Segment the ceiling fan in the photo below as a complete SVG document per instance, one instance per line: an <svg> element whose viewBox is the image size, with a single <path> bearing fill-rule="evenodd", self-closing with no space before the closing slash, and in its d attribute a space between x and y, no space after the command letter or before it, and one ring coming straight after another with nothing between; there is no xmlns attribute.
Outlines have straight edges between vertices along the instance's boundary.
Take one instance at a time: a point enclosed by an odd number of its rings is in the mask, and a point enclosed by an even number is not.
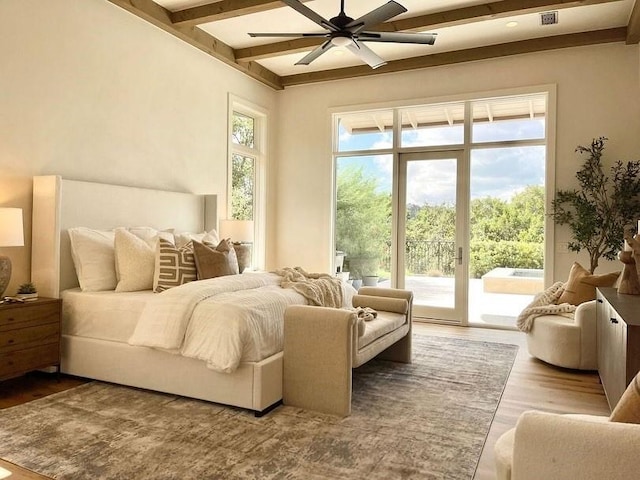
<svg viewBox="0 0 640 480"><path fill-rule="evenodd" d="M297 0L280 0L284 3L327 30L323 33L248 33L252 37L321 37L328 38L325 42L298 61L295 65L308 65L328 50L335 46L345 47L374 69L386 64L384 60L364 44L364 42L383 42L410 43L431 45L435 43L436 33L385 32L367 31L368 28L378 25L408 10L395 1L390 1L355 20L344 13L344 0L341 0L341 10L337 16L327 20Z"/></svg>

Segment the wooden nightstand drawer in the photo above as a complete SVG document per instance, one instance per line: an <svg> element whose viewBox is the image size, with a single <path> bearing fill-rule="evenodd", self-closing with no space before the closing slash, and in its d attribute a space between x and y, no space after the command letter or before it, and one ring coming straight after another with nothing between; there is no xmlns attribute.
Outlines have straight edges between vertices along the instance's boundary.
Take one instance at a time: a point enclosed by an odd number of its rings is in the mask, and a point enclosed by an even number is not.
<svg viewBox="0 0 640 480"><path fill-rule="evenodd" d="M57 301L39 301L30 303L10 305L0 308L0 331L11 329L45 324L59 322L60 314L60 303Z"/></svg>
<svg viewBox="0 0 640 480"><path fill-rule="evenodd" d="M46 345L9 352L0 351L0 379L8 378L28 372L37 369L59 364L60 351L59 342Z"/></svg>
<svg viewBox="0 0 640 480"><path fill-rule="evenodd" d="M4 331L0 331L0 353L17 350L40 345L59 342L60 326L57 322L33 327L22 328Z"/></svg>
<svg viewBox="0 0 640 480"><path fill-rule="evenodd" d="M42 298L30 302L0 305L0 381L21 375L30 371L51 366L59 366L60 360L61 308L61 299Z"/></svg>

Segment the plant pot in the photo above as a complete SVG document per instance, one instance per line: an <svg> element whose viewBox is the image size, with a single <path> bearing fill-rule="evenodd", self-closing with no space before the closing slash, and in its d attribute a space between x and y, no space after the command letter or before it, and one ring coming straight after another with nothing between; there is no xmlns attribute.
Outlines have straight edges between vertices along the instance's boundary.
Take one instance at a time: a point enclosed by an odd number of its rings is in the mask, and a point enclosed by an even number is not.
<svg viewBox="0 0 640 480"><path fill-rule="evenodd" d="M38 298L38 294L37 292L35 293L27 293L29 294L22 293L18 293L17 292L16 297L25 301L32 301L37 299Z"/></svg>

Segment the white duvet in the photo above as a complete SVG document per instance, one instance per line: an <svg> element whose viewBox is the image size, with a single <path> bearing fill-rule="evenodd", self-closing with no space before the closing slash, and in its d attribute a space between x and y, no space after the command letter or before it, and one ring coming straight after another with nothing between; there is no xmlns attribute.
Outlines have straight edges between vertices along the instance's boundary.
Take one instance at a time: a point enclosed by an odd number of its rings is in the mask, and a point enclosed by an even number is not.
<svg viewBox="0 0 640 480"><path fill-rule="evenodd" d="M155 296L145 307L129 341L131 345L158 348L188 357L205 361L209 368L222 372L233 372L241 362L253 362L262 360L282 350L283 342L284 312L287 306L294 304L307 304L306 298L290 289L280 288L281 277L272 273L251 273L221 277L189 283L163 292ZM355 289L344 283L344 305L349 308Z"/></svg>

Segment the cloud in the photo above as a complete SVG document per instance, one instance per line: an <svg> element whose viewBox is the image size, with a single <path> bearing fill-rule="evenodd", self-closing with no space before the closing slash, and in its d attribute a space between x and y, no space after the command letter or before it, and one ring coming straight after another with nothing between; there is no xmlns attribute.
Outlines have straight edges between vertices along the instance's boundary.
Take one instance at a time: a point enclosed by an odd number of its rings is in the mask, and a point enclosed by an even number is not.
<svg viewBox="0 0 640 480"><path fill-rule="evenodd" d="M482 149L473 150L471 157L471 199L493 197L508 200L514 195L530 185L544 185L545 177L545 146L531 146L529 147L517 147Z"/></svg>
<svg viewBox="0 0 640 480"><path fill-rule="evenodd" d="M456 167L456 161L452 159L446 160L410 161L407 167L407 203L419 205L427 204L434 205L439 205L443 204L452 205L456 205L456 180L457 176Z"/></svg>

